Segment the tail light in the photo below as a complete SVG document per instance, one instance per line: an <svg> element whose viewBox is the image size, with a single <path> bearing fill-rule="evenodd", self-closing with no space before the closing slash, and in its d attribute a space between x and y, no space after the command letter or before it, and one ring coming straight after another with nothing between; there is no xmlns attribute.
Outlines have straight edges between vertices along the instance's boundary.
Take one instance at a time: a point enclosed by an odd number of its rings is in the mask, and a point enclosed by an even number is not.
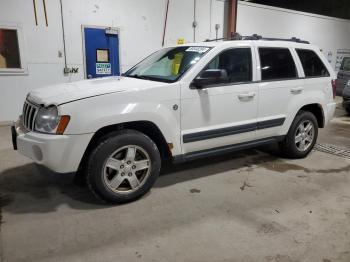
<svg viewBox="0 0 350 262"><path fill-rule="evenodd" d="M333 79L331 82L332 86L333 96L334 99L336 95L336 79Z"/></svg>

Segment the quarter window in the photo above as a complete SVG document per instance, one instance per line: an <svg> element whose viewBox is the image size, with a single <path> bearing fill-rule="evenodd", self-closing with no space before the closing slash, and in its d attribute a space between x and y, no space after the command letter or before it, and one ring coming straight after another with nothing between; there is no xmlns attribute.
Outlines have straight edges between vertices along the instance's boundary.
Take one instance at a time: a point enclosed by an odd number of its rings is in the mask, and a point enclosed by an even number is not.
<svg viewBox="0 0 350 262"><path fill-rule="evenodd" d="M251 48L234 48L225 51L220 54L213 59L207 66L204 70L209 69L222 69L226 70L229 82L230 83L239 83L252 81L252 63Z"/></svg>
<svg viewBox="0 0 350 262"><path fill-rule="evenodd" d="M303 67L305 75L305 77L326 77L330 76L329 72L328 71L323 63L319 57L314 51L310 50L300 49L296 49L296 51L299 57Z"/></svg>
<svg viewBox="0 0 350 262"><path fill-rule="evenodd" d="M270 48L260 47L259 52L261 68L261 74L262 80L278 80L296 78L297 76L297 72L295 64L289 49L285 48Z"/></svg>

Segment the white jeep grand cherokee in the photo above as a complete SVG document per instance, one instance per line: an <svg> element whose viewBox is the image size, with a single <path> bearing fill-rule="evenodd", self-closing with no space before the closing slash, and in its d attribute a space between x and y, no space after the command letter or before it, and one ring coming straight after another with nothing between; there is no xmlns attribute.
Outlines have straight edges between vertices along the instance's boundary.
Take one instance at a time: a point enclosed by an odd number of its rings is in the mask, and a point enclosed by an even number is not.
<svg viewBox="0 0 350 262"><path fill-rule="evenodd" d="M162 160L170 159L176 162L196 159L270 143L278 142L284 154L295 159L305 157L312 149L316 141L319 128L323 128L334 115L335 74L317 47L296 39L276 41L252 37L247 40L208 42L164 48L152 54L120 77L102 78L58 85L35 90L29 93L24 105L23 114L12 128L14 148L38 163L60 173L82 171L86 176L88 185L95 194L106 201L117 203L127 202L138 198L150 190L158 177Z"/></svg>

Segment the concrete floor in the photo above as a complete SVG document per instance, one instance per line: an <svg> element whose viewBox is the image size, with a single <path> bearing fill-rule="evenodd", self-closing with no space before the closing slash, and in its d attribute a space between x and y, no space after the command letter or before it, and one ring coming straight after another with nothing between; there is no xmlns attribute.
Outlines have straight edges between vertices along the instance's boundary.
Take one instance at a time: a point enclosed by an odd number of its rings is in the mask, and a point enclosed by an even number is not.
<svg viewBox="0 0 350 262"><path fill-rule="evenodd" d="M59 175L40 168L11 149L9 127L0 127L0 196L1 218L0 261L124 261L222 261L311 262L350 262L350 159L314 151L308 158L301 160L287 160L270 153L253 150L166 168L151 192L137 202L118 206L108 206L96 201L84 187L75 186L72 182L72 175ZM349 139L350 123L341 110L337 110L337 117L327 129L321 131L319 142L336 144L350 149Z"/></svg>

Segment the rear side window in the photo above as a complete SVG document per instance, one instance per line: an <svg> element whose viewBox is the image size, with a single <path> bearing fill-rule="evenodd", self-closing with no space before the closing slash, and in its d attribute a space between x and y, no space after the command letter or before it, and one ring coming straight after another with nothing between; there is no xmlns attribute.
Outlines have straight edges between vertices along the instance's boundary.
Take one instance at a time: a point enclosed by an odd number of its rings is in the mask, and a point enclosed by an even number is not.
<svg viewBox="0 0 350 262"><path fill-rule="evenodd" d="M278 80L296 78L297 76L297 72L295 64L289 49L287 48L270 48L260 47L259 52L261 68L261 74L262 80Z"/></svg>
<svg viewBox="0 0 350 262"><path fill-rule="evenodd" d="M304 70L305 76L306 77L326 77L330 76L329 72L328 71L323 63L319 57L314 51L310 50L300 49L296 49L296 51L301 61Z"/></svg>
<svg viewBox="0 0 350 262"><path fill-rule="evenodd" d="M205 69L222 69L226 70L229 79L229 83L239 83L252 81L252 57L250 48L233 48L223 52L217 56L209 63Z"/></svg>
<svg viewBox="0 0 350 262"><path fill-rule="evenodd" d="M344 58L343 59L342 64L340 70L346 71L350 71L350 57L346 57Z"/></svg>

